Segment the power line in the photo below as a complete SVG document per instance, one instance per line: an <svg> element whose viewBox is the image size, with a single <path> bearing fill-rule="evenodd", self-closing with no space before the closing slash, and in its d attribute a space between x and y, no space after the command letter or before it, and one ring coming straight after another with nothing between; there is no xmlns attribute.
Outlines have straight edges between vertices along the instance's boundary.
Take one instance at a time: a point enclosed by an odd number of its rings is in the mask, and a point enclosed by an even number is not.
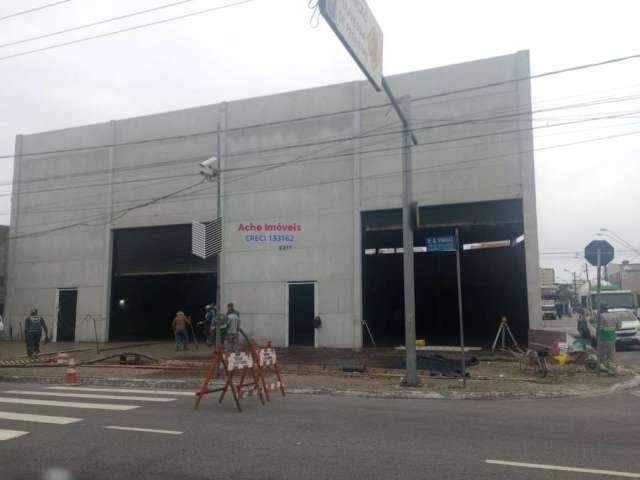
<svg viewBox="0 0 640 480"><path fill-rule="evenodd" d="M390 103L383 103L358 108L341 110L280 120L245 125L238 127L233 127L220 130L221 134L257 128L269 127L336 116L382 108L389 107ZM79 147L35 152L19 155L23 158L47 154L69 153L129 145L136 145L171 140L185 139L205 135L215 134L218 130L210 130L188 134L175 135L128 142L104 144L87 147ZM592 64L585 64L543 73L536 75L498 82L499 84L516 82L548 76L571 71L579 70L640 57L640 54L612 59ZM453 90L428 96L418 97L411 101L415 102L429 100L468 91L472 91L491 87L497 83L480 85L460 90ZM0 155L0 159L13 158L17 155L13 154Z"/></svg>
<svg viewBox="0 0 640 480"><path fill-rule="evenodd" d="M277 186L263 189L232 192L225 193L222 197L228 197L253 194L304 188L349 182L356 180L365 180L376 179L399 175L403 172L401 170L363 176L356 176L319 182L315 182L304 184L281 186ZM439 167L484 160L494 160L496 156L478 158L438 165L431 165L414 169L415 172L430 170ZM542 150L554 148L560 148L568 146L619 137L621 135L614 135L612 136L602 137L576 142L567 143L544 148ZM159 199L155 198L147 202L131 207L120 211L120 212L138 209L151 204L158 203ZM544 255L573 255L581 253L568 251L569 252L545 252ZM211 197L215 194L208 194L204 195L184 195L190 200L197 198ZM513 156L536 150L536 149L508 153L501 156ZM64 226L64 229L86 224L88 222L84 221ZM202 184L202 181L196 184L179 191L181 192ZM173 196L175 192L159 198L164 199ZM110 221L117 220L121 216L113 215ZM38 226L42 226L42 224L30 224L29 227ZM628 133L640 134L640 131ZM101 218L104 215L98 215L97 218ZM617 250L620 252L626 252L626 250ZM52 231L59 231L58 227ZM442 169L437 171L447 171Z"/></svg>
<svg viewBox="0 0 640 480"><path fill-rule="evenodd" d="M31 214L36 215L57 212L89 211L107 208L107 206L100 206L100 207L56 208L38 208L20 209L20 215L27 215ZM630 125L638 125L640 122L633 122L628 124L619 124L611 126L603 126L587 129L575 130L567 133L572 134L586 132L590 131ZM482 142L464 146L467 148L481 146L498 143L500 141L494 141L490 142ZM437 149L429 149L428 152L435 152L461 148L459 147L446 147ZM74 197L74 201L78 201L82 202L83 199L90 199L95 196L91 195L90 196ZM545 135L540 135L540 137L555 136L566 133L560 132L556 132ZM114 202L114 204L134 203L139 200ZM0 214L10 214L11 210L0 211ZM46 206L51 206L52 202L47 202ZM385 155L384 158L391 158L391 155ZM377 158L373 154L370 158ZM544 147L538 147L537 151ZM479 162L484 159L478 159Z"/></svg>
<svg viewBox="0 0 640 480"><path fill-rule="evenodd" d="M7 238L5 241L9 240L13 240L30 237L36 237L80 226L85 226L94 227L103 226L108 224L123 217L132 211L149 206L185 192L198 186L204 183L207 179L203 179L198 182L165 195L155 198L151 200L119 211L111 215L109 219L102 223L90 225L91 220L86 220L70 224L47 230L12 236ZM104 215L99 215L90 218L100 219Z"/></svg>
<svg viewBox="0 0 640 480"><path fill-rule="evenodd" d="M230 178L225 184L236 182L277 168L281 168L289 165L325 159L347 158L356 155L366 155L385 152L398 151L402 147L395 146L354 152L351 148L346 152L338 153L322 156L312 156L327 148L287 161L273 163L269 165L257 165L224 169L222 172L231 172L260 169L256 172L250 172L246 174ZM640 131L633 131L620 134L599 137L529 150L493 155L488 157L463 160L432 165L420 168L413 168L414 172L433 169L435 167L446 167L513 156L525 153L569 146L638 134ZM34 190L17 191L17 195L23 195L100 187L113 185L170 179L193 176L195 174L174 174L160 177L144 178L76 185L66 185ZM523 128L470 136L439 140L430 142L423 142L414 149L422 149L428 146L445 143L497 135L503 135L544 128L551 128L558 125L543 126ZM560 126L583 123L587 120L579 120L565 123ZM0 193L0 197L13 195L13 192ZM192 160L200 159L205 157L198 157Z"/></svg>
<svg viewBox="0 0 640 480"><path fill-rule="evenodd" d="M445 95L450 95L469 92L481 89L491 88L517 82L542 78L559 74L571 72L618 63L634 59L640 59L640 53L621 57L613 58L607 60L554 70L542 73L503 81L487 83L482 85L454 90L449 92L425 96L417 97L414 101L423 101L441 97Z"/></svg>
<svg viewBox="0 0 640 480"><path fill-rule="evenodd" d="M373 133L380 128L376 128L358 135L352 135L344 137L329 137L322 140L303 143L289 144L281 146L235 152L227 154L226 159L251 154L262 154L272 152L277 152L292 149L332 144L377 137L384 137L400 133L400 130ZM163 166L171 166L191 160L201 160L204 156L188 159L172 160L137 166L122 167L118 169L105 169L29 179L15 183L9 182L0 185L8 186L23 185L54 180L60 178L72 178L95 175L108 174L113 172L141 170ZM517 113L463 120L444 124L430 125L423 127L415 128L414 131L424 131L436 128L456 126L468 123L477 123L490 121L500 118L504 119L520 115L545 112L562 109L577 108L598 104L607 103L603 100L599 100L595 103L589 102L536 110L523 111ZM588 118L550 125L535 126L525 129L492 132L475 136L471 138L478 138L515 133L531 129L549 128L568 125L590 121L617 118L639 113L640 111L634 110L619 114ZM232 168L227 170L238 170L260 168L266 167L262 165L255 165L257 166ZM617 97L608 100L612 102L626 101L628 97ZM470 139L470 137L449 139L439 142L450 142ZM279 163L275 165L286 165L294 163L297 159ZM270 169L274 164L265 166ZM433 141L426 144L433 144Z"/></svg>
<svg viewBox="0 0 640 480"><path fill-rule="evenodd" d="M167 23L220 10L238 6L256 1L257 0L241 0L235 2L220 6L197 11L182 15L147 23L121 29L65 42L46 46L0 57L0 61L6 60L31 54L85 42L118 34Z"/></svg>
<svg viewBox="0 0 640 480"><path fill-rule="evenodd" d="M193 0L182 0L180 1L130 13L118 16L112 17L102 20L57 31L31 37L15 41L8 42L0 45L0 48L11 46L64 34L100 25L133 17L188 3L195 1Z"/></svg>
<svg viewBox="0 0 640 480"><path fill-rule="evenodd" d="M31 13L37 11L41 10L62 4L70 2L72 0L62 0L46 4L41 6L18 12L0 17L0 21Z"/></svg>

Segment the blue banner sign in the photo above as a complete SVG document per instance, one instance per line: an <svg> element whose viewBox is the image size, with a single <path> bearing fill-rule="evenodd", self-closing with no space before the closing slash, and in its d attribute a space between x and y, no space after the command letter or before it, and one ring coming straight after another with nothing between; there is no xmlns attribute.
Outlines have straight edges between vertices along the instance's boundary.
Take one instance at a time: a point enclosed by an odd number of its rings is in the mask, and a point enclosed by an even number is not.
<svg viewBox="0 0 640 480"><path fill-rule="evenodd" d="M439 252L456 251L456 240L455 235L446 235L448 236L426 237L426 249L427 253L435 252Z"/></svg>

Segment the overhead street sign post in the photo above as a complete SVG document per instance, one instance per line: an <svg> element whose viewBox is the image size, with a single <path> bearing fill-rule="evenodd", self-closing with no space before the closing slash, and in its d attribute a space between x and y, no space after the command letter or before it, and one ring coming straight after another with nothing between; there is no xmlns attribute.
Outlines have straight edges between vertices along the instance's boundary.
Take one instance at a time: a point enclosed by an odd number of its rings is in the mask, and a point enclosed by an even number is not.
<svg viewBox="0 0 640 480"><path fill-rule="evenodd" d="M402 158L402 171L403 265L403 274L405 319L406 374L402 384L409 386L418 385L420 381L417 372L417 363L415 339L415 296L413 254L413 233L411 217L412 187L412 145L418 145L416 136L412 130L410 116L411 99L407 96L402 98L402 105L398 102L383 75L383 33L365 0L319 0L319 11L358 65L374 88L378 91L384 90L391 104L401 120L403 125L401 154Z"/></svg>
<svg viewBox="0 0 640 480"><path fill-rule="evenodd" d="M383 61L383 33L365 0L321 0L319 4L320 12L376 90L381 92L383 79L382 69Z"/></svg>

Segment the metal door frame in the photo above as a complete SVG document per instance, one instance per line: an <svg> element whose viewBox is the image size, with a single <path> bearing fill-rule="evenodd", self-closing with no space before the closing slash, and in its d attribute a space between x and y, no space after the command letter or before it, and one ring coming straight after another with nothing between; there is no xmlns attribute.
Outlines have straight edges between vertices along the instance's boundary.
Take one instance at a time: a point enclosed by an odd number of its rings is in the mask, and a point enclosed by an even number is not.
<svg viewBox="0 0 640 480"><path fill-rule="evenodd" d="M314 280L311 281L296 281L286 282L285 284L284 307L286 324L285 335L285 346L290 347L289 329L290 330L289 301L289 293L291 285L314 285L314 319L318 314L318 282ZM317 329L313 326L314 338L314 348L318 348L318 340Z"/></svg>

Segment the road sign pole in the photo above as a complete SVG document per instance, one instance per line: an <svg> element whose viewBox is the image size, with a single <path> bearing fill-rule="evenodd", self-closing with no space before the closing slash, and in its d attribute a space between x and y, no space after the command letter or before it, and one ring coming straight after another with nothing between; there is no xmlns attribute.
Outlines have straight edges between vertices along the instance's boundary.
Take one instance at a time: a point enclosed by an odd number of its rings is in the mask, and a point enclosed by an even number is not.
<svg viewBox="0 0 640 480"><path fill-rule="evenodd" d="M404 96L402 100L402 110L407 123L403 129L402 140L402 173L403 187L402 196L403 202L402 215L403 237L403 274L405 318L406 375L404 381L404 385L419 385L420 381L417 375L415 316L414 254L414 241L411 223L412 179L412 145L410 121L411 111L410 113L411 101L409 96Z"/></svg>
<svg viewBox="0 0 640 480"><path fill-rule="evenodd" d="M462 293L461 286L461 276L460 257L461 247L458 228L455 229L456 249L456 256L457 278L458 299L459 321L461 356L461 368L463 383L463 387L466 387L465 351L464 337L463 318Z"/></svg>
<svg viewBox="0 0 640 480"><path fill-rule="evenodd" d="M599 248L597 251L597 281L596 304L596 313L597 317L596 326L596 345L598 353L598 360L597 375L600 376L600 363L601 343L599 339L600 332L601 326L601 263L601 251Z"/></svg>

